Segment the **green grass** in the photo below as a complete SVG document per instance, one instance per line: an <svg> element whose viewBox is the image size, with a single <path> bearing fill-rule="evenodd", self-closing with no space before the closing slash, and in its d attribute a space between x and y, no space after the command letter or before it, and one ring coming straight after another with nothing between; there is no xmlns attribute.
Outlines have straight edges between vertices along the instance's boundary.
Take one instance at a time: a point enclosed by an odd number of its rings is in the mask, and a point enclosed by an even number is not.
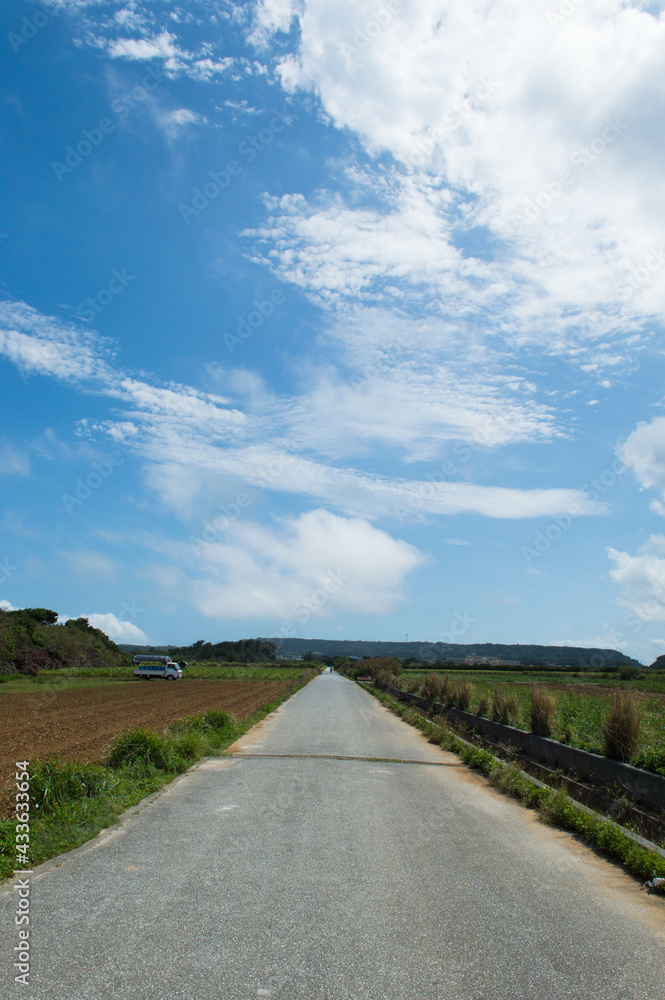
<svg viewBox="0 0 665 1000"><path fill-rule="evenodd" d="M310 680L315 671L297 672L308 675L295 680L287 694L258 708L250 717L240 722L222 709L180 719L162 734L136 728L118 736L112 744L107 758L102 762L87 764L62 762L53 760L30 762L30 865L34 866L81 845L115 822L119 815L148 795L158 790L202 757L222 753L239 737ZM0 820L0 879L9 877L15 867L15 820Z"/></svg>
<svg viewBox="0 0 665 1000"><path fill-rule="evenodd" d="M39 692L48 689L63 691L100 686L105 686L120 683L122 679L103 677L83 677L77 674L67 674L63 671L50 671L38 675L34 677L17 675L6 675L0 676L0 696L6 694Z"/></svg>
<svg viewBox="0 0 665 1000"><path fill-rule="evenodd" d="M566 684L572 687L579 685L596 684L603 687L613 687L628 684L638 690L655 693L665 693L665 672L644 670L638 673L637 677L628 681L622 680L618 672L538 670L530 668L518 669L510 671L497 669L476 669L470 667L450 670L445 668L435 671L441 674L448 673L452 681L464 678L474 683L510 683L518 686L534 683L543 683ZM402 674L402 679L419 678L422 682L432 670L419 669L413 670L409 668Z"/></svg>
<svg viewBox="0 0 665 1000"><path fill-rule="evenodd" d="M67 668L45 671L35 677L23 676L14 674L0 675L0 695L4 693L28 693L48 687L60 690L69 690L121 682L135 682L133 671L133 667ZM314 676L318 670L302 666L290 667L278 667L267 665L242 666L238 665L198 663L185 668L183 680L199 679L218 680L276 681L297 681L300 676L306 674L308 678Z"/></svg>
<svg viewBox="0 0 665 1000"><path fill-rule="evenodd" d="M505 764L494 757L489 751L468 744L444 727L440 727L385 693L370 687L371 692L405 721L422 729L432 742L458 755L463 762L485 774L491 783L501 791L512 796L528 807L537 809L545 822L571 831L612 858L620 861L634 875L643 881L656 877L665 877L665 858L641 846L625 835L616 824L597 815L588 815L564 792L534 784L513 764Z"/></svg>

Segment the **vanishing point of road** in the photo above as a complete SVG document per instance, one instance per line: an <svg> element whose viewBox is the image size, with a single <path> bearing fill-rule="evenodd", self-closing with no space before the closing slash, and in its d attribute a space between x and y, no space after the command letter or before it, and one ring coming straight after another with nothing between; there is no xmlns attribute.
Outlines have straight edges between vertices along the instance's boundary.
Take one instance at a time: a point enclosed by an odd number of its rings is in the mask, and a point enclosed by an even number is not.
<svg viewBox="0 0 665 1000"><path fill-rule="evenodd" d="M232 757L204 761L111 832L57 865L42 866L31 887L31 985L13 984L15 891L0 896L4 945L0 994L40 1000L370 1000L665 1000L665 903L640 891L636 882L566 833L547 828L534 814L496 792L451 755L433 746L353 683L334 674L322 674L234 745Z"/></svg>

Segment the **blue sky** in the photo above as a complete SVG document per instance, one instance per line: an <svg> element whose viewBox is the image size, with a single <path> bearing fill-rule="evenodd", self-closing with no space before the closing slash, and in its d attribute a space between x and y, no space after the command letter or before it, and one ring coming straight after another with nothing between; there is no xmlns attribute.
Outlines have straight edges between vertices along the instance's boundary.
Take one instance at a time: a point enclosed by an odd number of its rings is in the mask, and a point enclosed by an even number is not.
<svg viewBox="0 0 665 1000"><path fill-rule="evenodd" d="M0 372L3 419L0 434L0 607L48 606L67 616L84 615L119 641L182 643L257 635L471 642L529 642L616 647L648 664L665 649L665 432L662 335L665 306L663 4L604 0L560 4L528 0L325 0L179 3L54 0L3 5Z"/></svg>

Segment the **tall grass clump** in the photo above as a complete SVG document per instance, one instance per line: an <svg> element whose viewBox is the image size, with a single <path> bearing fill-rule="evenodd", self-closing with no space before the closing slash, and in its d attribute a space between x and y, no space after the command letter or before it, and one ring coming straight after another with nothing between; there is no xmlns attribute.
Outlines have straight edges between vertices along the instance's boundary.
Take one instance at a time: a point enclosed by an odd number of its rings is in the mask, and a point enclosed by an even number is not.
<svg viewBox="0 0 665 1000"><path fill-rule="evenodd" d="M426 677L422 685L422 693L424 697L436 702L442 701L442 686L440 676L434 672L429 672Z"/></svg>
<svg viewBox="0 0 665 1000"><path fill-rule="evenodd" d="M171 732L178 734L196 734L203 738L211 744L215 745L235 739L240 734L241 730L235 717L224 710L212 710L204 714L188 716L174 723L170 728Z"/></svg>
<svg viewBox="0 0 665 1000"><path fill-rule="evenodd" d="M453 692L453 704L462 711L467 711L474 697L474 687L468 680L462 680L456 685Z"/></svg>
<svg viewBox="0 0 665 1000"><path fill-rule="evenodd" d="M476 709L476 714L480 716L486 717L488 713L489 707L489 698L486 693L482 693L479 697Z"/></svg>
<svg viewBox="0 0 665 1000"><path fill-rule="evenodd" d="M503 724L510 725L517 714L519 710L519 702L515 695L507 693L504 689L496 688L493 693L491 707L491 715L494 720Z"/></svg>
<svg viewBox="0 0 665 1000"><path fill-rule="evenodd" d="M186 758L173 740L142 728L137 727L115 738L111 746L106 762L109 767L116 768L138 764L151 765L159 770L180 773L187 768Z"/></svg>
<svg viewBox="0 0 665 1000"><path fill-rule="evenodd" d="M632 691L620 690L615 690L612 694L607 715L602 728L604 751L606 756L624 761L630 759L634 754L638 740L640 728L640 714L635 695Z"/></svg>
<svg viewBox="0 0 665 1000"><path fill-rule="evenodd" d="M539 685L530 685L530 725L532 733L548 738L552 732L552 724L556 706L554 698Z"/></svg>
<svg viewBox="0 0 665 1000"><path fill-rule="evenodd" d="M85 798L91 798L107 791L112 784L112 777L103 766L96 764L64 763L54 759L41 762L34 762L31 767L30 790L31 806L45 814L51 813L62 804Z"/></svg>

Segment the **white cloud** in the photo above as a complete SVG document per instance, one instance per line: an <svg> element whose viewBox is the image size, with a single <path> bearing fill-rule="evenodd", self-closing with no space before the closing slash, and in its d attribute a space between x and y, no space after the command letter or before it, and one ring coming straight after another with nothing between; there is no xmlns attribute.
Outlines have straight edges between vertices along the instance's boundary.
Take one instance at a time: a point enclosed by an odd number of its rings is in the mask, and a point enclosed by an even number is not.
<svg viewBox="0 0 665 1000"><path fill-rule="evenodd" d="M1 301L0 306L0 353L15 364L22 373L50 375L63 380L85 380L108 379L110 370L103 356L105 345L102 339L56 317L46 316L22 302Z"/></svg>
<svg viewBox="0 0 665 1000"><path fill-rule="evenodd" d="M165 21L164 12L159 5L148 2L138 5L132 3L109 17L99 10L99 4L74 1L67 6L81 16L82 35L74 43L104 50L110 58L137 62L161 60L168 77L175 78L184 74L195 80L206 82L229 72L235 65L235 59L218 53L224 39L221 32L209 31L207 40L199 43L193 50L186 48L179 37L185 25L200 19L213 29L226 19L237 19L232 11L224 10L220 5L213 11L208 4L200 4L201 10L196 14L189 12L183 18L176 9L169 12ZM241 68L246 72L251 71L248 60L241 60Z"/></svg>
<svg viewBox="0 0 665 1000"><path fill-rule="evenodd" d="M385 615L395 611L402 604L404 579L424 560L417 549L358 518L344 518L318 508L295 518L286 519L274 529L246 522L234 524L228 534L229 541L208 544L200 551L210 575L193 583L193 597L196 607L206 616L220 619L274 617L276 631L282 618L302 624L312 617L327 618L340 611L362 614Z"/></svg>
<svg viewBox="0 0 665 1000"><path fill-rule="evenodd" d="M145 642L147 637L143 631L131 622L118 619L114 613L94 613L92 614L82 614L92 626L99 629L115 642Z"/></svg>
<svg viewBox="0 0 665 1000"><path fill-rule="evenodd" d="M4 599L0 601L0 609L7 611L19 610L8 601Z"/></svg>
<svg viewBox="0 0 665 1000"><path fill-rule="evenodd" d="M548 409L530 400L531 386L516 375L463 381L441 366L428 372L408 366L395 373L386 364L352 388L320 375L314 388L299 399L271 397L266 411L253 414L229 405L229 398L178 384L159 386L117 370L100 355L105 346L89 334L19 303L5 309L15 327L23 325L21 353L12 352L12 331L0 329L0 352L16 363L60 379L75 381L124 404L127 410L109 422L79 421L81 435L107 435L115 444L127 443L139 454L169 468L163 479L165 497L182 494L174 467L180 467L184 478L194 470L234 476L248 484L266 483L277 490L310 497L354 516L395 518L467 512L502 518L532 517L566 513L575 503L583 514L601 513L605 508L573 489L528 490L476 485L461 481L465 461L477 450L513 442L555 439L562 434ZM365 442L402 448L407 458L436 461L427 481L383 477L305 457L313 452L325 457L360 453ZM251 398L256 395L257 381L242 371L228 386ZM454 441L453 460L440 463L441 446Z"/></svg>
<svg viewBox="0 0 665 1000"><path fill-rule="evenodd" d="M665 417L657 417L649 423L640 424L617 449L617 456L632 470L643 487L659 489L665 499ZM657 513L662 513L661 506L658 501L653 501L651 507Z"/></svg>
<svg viewBox="0 0 665 1000"><path fill-rule="evenodd" d="M314 92L334 125L354 132L370 154L391 153L396 167L347 174L348 197L322 192L317 201L293 194L271 202L272 216L257 234L273 252L265 256L279 274L304 288L318 301L335 305L357 297L392 307L397 300L450 317L487 310L485 330L515 343L535 342L550 352L562 352L594 372L628 362L627 336L641 330L641 318L665 316L665 287L655 274L665 263L660 222L665 202L660 177L665 141L659 125L665 100L661 69L665 45L665 20L624 0L589 0L555 28L548 22L547 10L529 0L487 0L471 5L462 0L417 0L384 18L350 0L312 0L292 8L289 4L261 4L258 13L259 31L281 30L295 12L301 29L297 51L283 58L278 70L284 89Z"/></svg>
<svg viewBox="0 0 665 1000"><path fill-rule="evenodd" d="M137 39L131 38L119 39L109 45L109 55L113 58L125 58L129 60L149 60L157 57L168 60L182 54L175 44L175 36L165 30L158 37Z"/></svg>
<svg viewBox="0 0 665 1000"><path fill-rule="evenodd" d="M615 566L610 571L610 578L624 588L620 603L629 613L635 616L636 623L665 622L665 535L652 535L636 556L610 548L606 549Z"/></svg>
<svg viewBox="0 0 665 1000"><path fill-rule="evenodd" d="M259 0L256 6L254 14L254 22L250 39L257 47L262 48L267 44L271 36L278 32L287 32L291 22L296 12L297 4L292 0Z"/></svg>
<svg viewBox="0 0 665 1000"><path fill-rule="evenodd" d="M208 121L205 116L186 108L179 108L166 113L163 120L170 125L181 126L193 124L204 124Z"/></svg>

